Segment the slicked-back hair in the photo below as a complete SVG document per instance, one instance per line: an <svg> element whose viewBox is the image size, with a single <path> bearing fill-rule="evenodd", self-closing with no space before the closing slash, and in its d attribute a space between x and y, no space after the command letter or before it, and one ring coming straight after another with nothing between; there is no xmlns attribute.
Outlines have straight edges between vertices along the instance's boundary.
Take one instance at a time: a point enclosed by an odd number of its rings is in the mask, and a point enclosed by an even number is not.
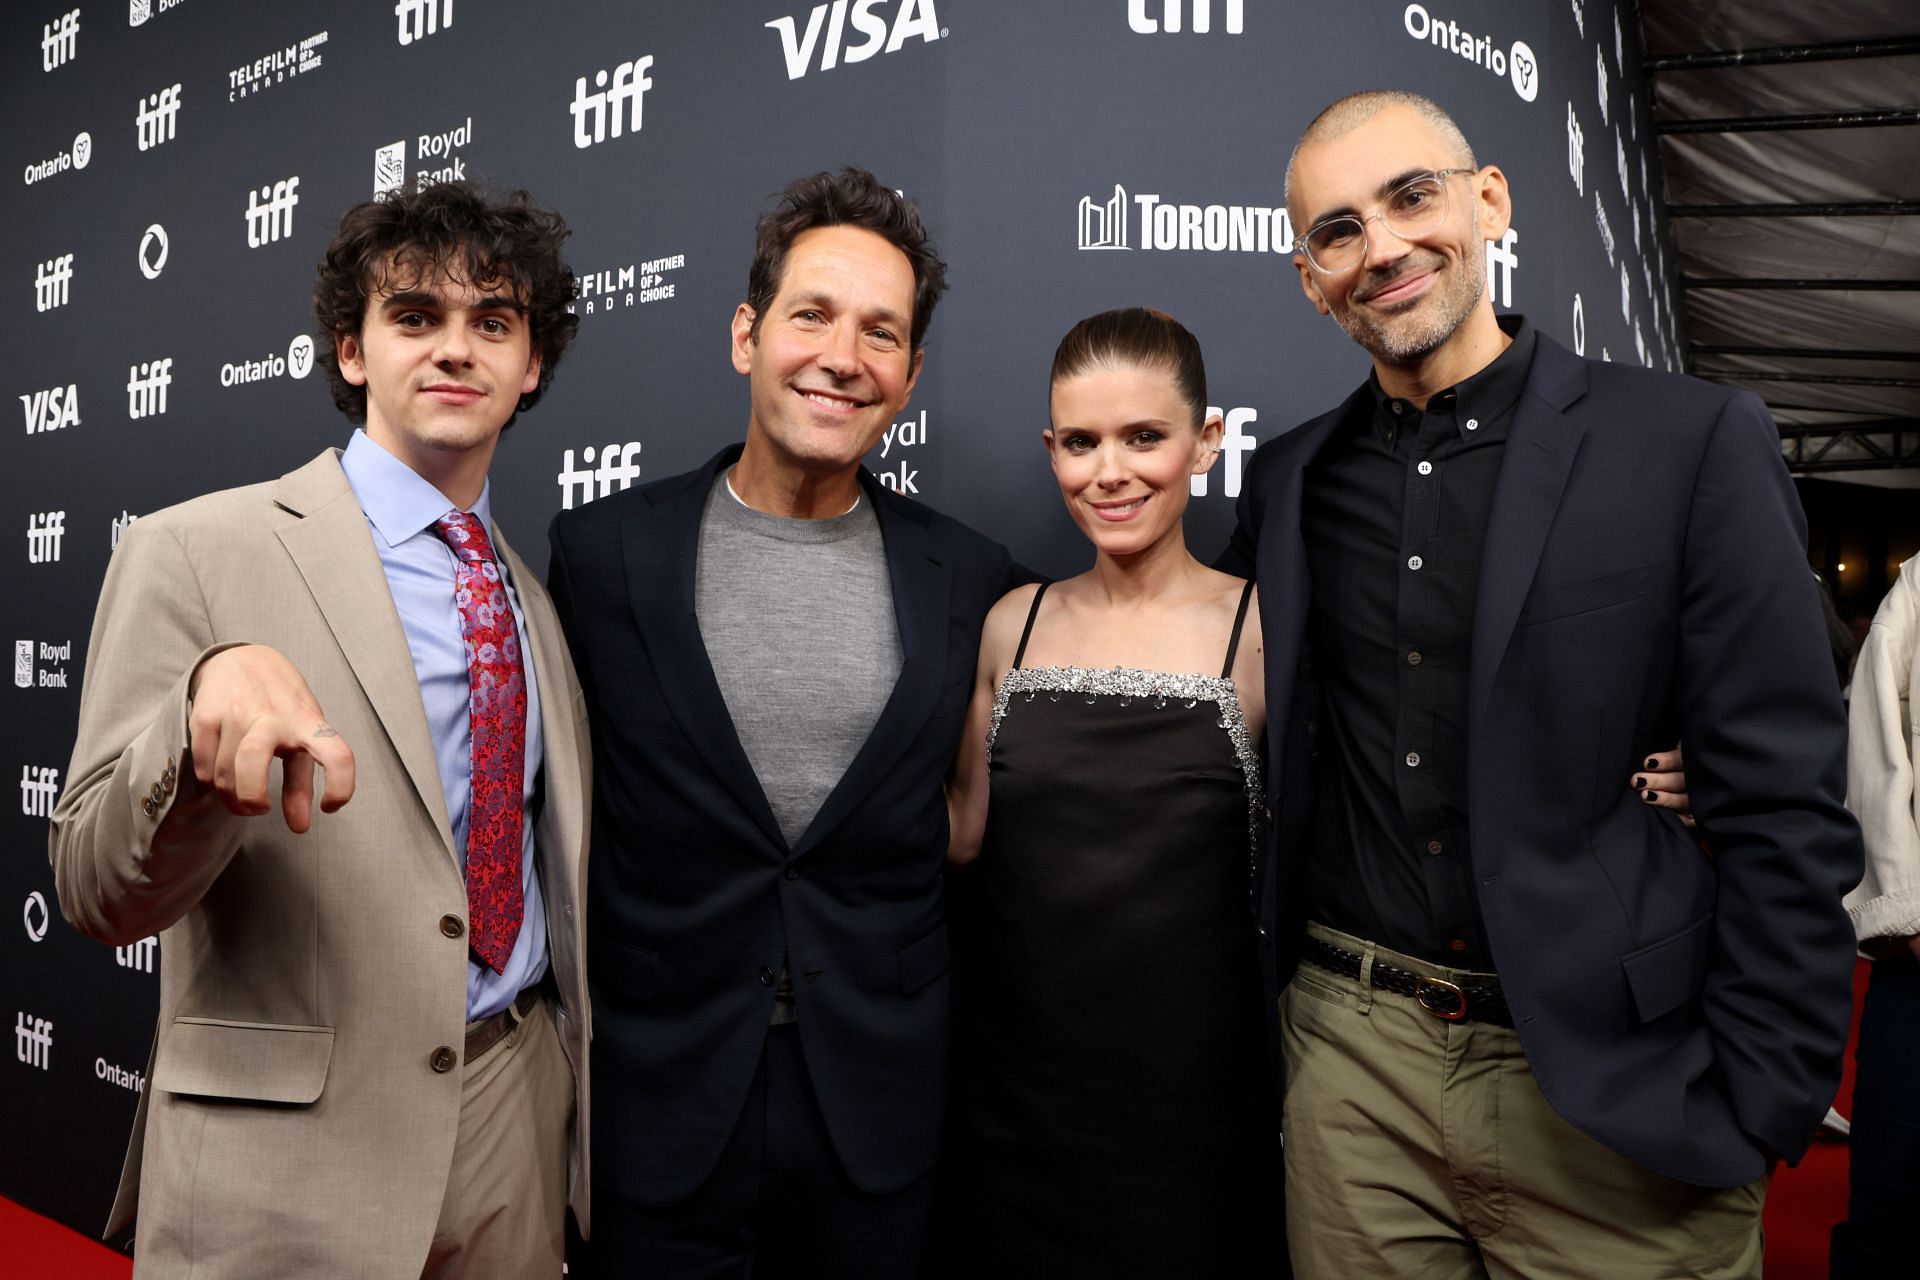
<svg viewBox="0 0 1920 1280"><path fill-rule="evenodd" d="M1156 309L1137 306L1101 312L1082 320L1068 332L1057 347L1049 378L1049 387L1096 368L1135 367L1163 371L1171 377L1183 402L1190 408L1195 428L1205 420L1208 402L1204 365L1198 340L1174 317Z"/></svg>
<svg viewBox="0 0 1920 1280"><path fill-rule="evenodd" d="M1456 122L1438 103L1422 95L1402 90L1369 90L1346 95L1326 107L1310 122L1293 149L1286 170L1285 199L1291 211L1291 190L1296 161L1301 149L1309 145L1339 137L1370 120L1382 110L1395 105L1411 111L1434 129L1454 154L1451 158L1453 165L1469 169L1477 167L1473 151Z"/></svg>
<svg viewBox="0 0 1920 1280"><path fill-rule="evenodd" d="M944 287L946 265L936 254L915 202L903 198L864 169L847 165L837 175L823 171L794 181L781 192L776 206L761 216L756 225L756 251L750 271L747 304L754 312L751 334L757 343L761 323L781 284L788 254L795 240L806 231L827 226L850 226L874 232L906 255L915 280L910 349L918 352Z"/></svg>
<svg viewBox="0 0 1920 1280"><path fill-rule="evenodd" d="M328 375L335 404L354 423L366 421L367 388L347 382L339 368L336 337L360 332L370 301L393 293L431 286L443 276L453 284L506 292L518 300L541 364L536 389L519 396L515 414L533 407L545 392L579 321L570 311L575 280L560 251L569 231L559 214L536 207L530 194L520 189L495 199L472 184L457 181L434 184L349 208L317 269L314 293L317 355Z"/></svg>

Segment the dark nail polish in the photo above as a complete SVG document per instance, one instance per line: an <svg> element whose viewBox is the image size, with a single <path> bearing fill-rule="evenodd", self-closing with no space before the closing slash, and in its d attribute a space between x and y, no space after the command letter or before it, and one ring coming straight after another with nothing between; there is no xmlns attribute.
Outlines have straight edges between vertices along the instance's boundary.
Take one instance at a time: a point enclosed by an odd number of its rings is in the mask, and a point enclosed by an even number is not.
<svg viewBox="0 0 1920 1280"><path fill-rule="evenodd" d="M1643 768L1651 770L1656 768L1658 760L1654 757L1648 757L1643 764Z"/></svg>
<svg viewBox="0 0 1920 1280"><path fill-rule="evenodd" d="M1648 785L1647 779L1643 776L1636 776L1633 780L1633 787L1637 790L1644 790Z"/></svg>
<svg viewBox="0 0 1920 1280"><path fill-rule="evenodd" d="M1649 790L1643 792L1643 799L1649 803L1653 803L1657 801L1659 797L1659 792Z"/></svg>

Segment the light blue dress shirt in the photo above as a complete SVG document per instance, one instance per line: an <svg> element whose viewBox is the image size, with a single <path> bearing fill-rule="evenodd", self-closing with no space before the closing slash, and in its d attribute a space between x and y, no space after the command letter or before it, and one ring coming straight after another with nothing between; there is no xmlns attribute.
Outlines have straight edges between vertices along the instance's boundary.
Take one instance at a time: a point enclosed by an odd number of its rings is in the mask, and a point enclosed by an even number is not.
<svg viewBox="0 0 1920 1280"><path fill-rule="evenodd" d="M471 753L468 668L455 593L456 557L431 526L455 505L422 477L360 431L356 430L340 462L366 516L411 652L448 810L455 849L464 871L469 825ZM547 927L536 861L534 803L544 756L539 692L522 608L505 563L500 563L520 640L528 698L521 875L525 907L522 925L504 971L497 974L468 956L467 1019L476 1022L508 1007L523 988L539 983L547 969ZM489 483L470 511L492 534Z"/></svg>

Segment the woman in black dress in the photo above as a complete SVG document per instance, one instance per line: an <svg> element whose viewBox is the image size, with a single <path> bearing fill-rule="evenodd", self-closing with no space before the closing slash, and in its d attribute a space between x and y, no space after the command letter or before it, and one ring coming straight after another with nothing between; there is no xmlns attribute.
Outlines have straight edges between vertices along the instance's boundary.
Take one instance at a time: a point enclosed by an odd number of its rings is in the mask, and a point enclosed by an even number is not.
<svg viewBox="0 0 1920 1280"><path fill-rule="evenodd" d="M1047 451L1070 514L1096 550L1091 571L1045 588L1021 588L1000 601L986 622L974 699L952 788L955 863L969 864L956 921L956 1069L949 1155L941 1171L947 1266L960 1275L1193 1278L1271 1274L1280 1263L1279 1158L1250 895L1261 819L1262 645L1252 585L1205 567L1188 551L1181 526L1191 479L1214 464L1222 424L1208 415L1199 345L1171 316L1137 307L1091 317L1066 335L1054 359Z"/></svg>

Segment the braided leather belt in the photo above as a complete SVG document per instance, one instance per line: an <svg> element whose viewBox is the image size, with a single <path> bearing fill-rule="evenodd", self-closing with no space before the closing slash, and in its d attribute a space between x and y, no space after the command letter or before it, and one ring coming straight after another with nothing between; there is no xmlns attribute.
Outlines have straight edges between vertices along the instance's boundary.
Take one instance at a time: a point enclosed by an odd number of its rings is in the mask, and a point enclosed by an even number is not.
<svg viewBox="0 0 1920 1280"><path fill-rule="evenodd" d="M1376 959L1371 969L1371 987L1410 997L1428 1014L1446 1021L1473 1020L1512 1029L1514 1019L1496 979L1485 979L1461 983L1392 966ZM1310 936L1304 940L1302 958L1319 967L1358 980L1362 966L1362 955Z"/></svg>

